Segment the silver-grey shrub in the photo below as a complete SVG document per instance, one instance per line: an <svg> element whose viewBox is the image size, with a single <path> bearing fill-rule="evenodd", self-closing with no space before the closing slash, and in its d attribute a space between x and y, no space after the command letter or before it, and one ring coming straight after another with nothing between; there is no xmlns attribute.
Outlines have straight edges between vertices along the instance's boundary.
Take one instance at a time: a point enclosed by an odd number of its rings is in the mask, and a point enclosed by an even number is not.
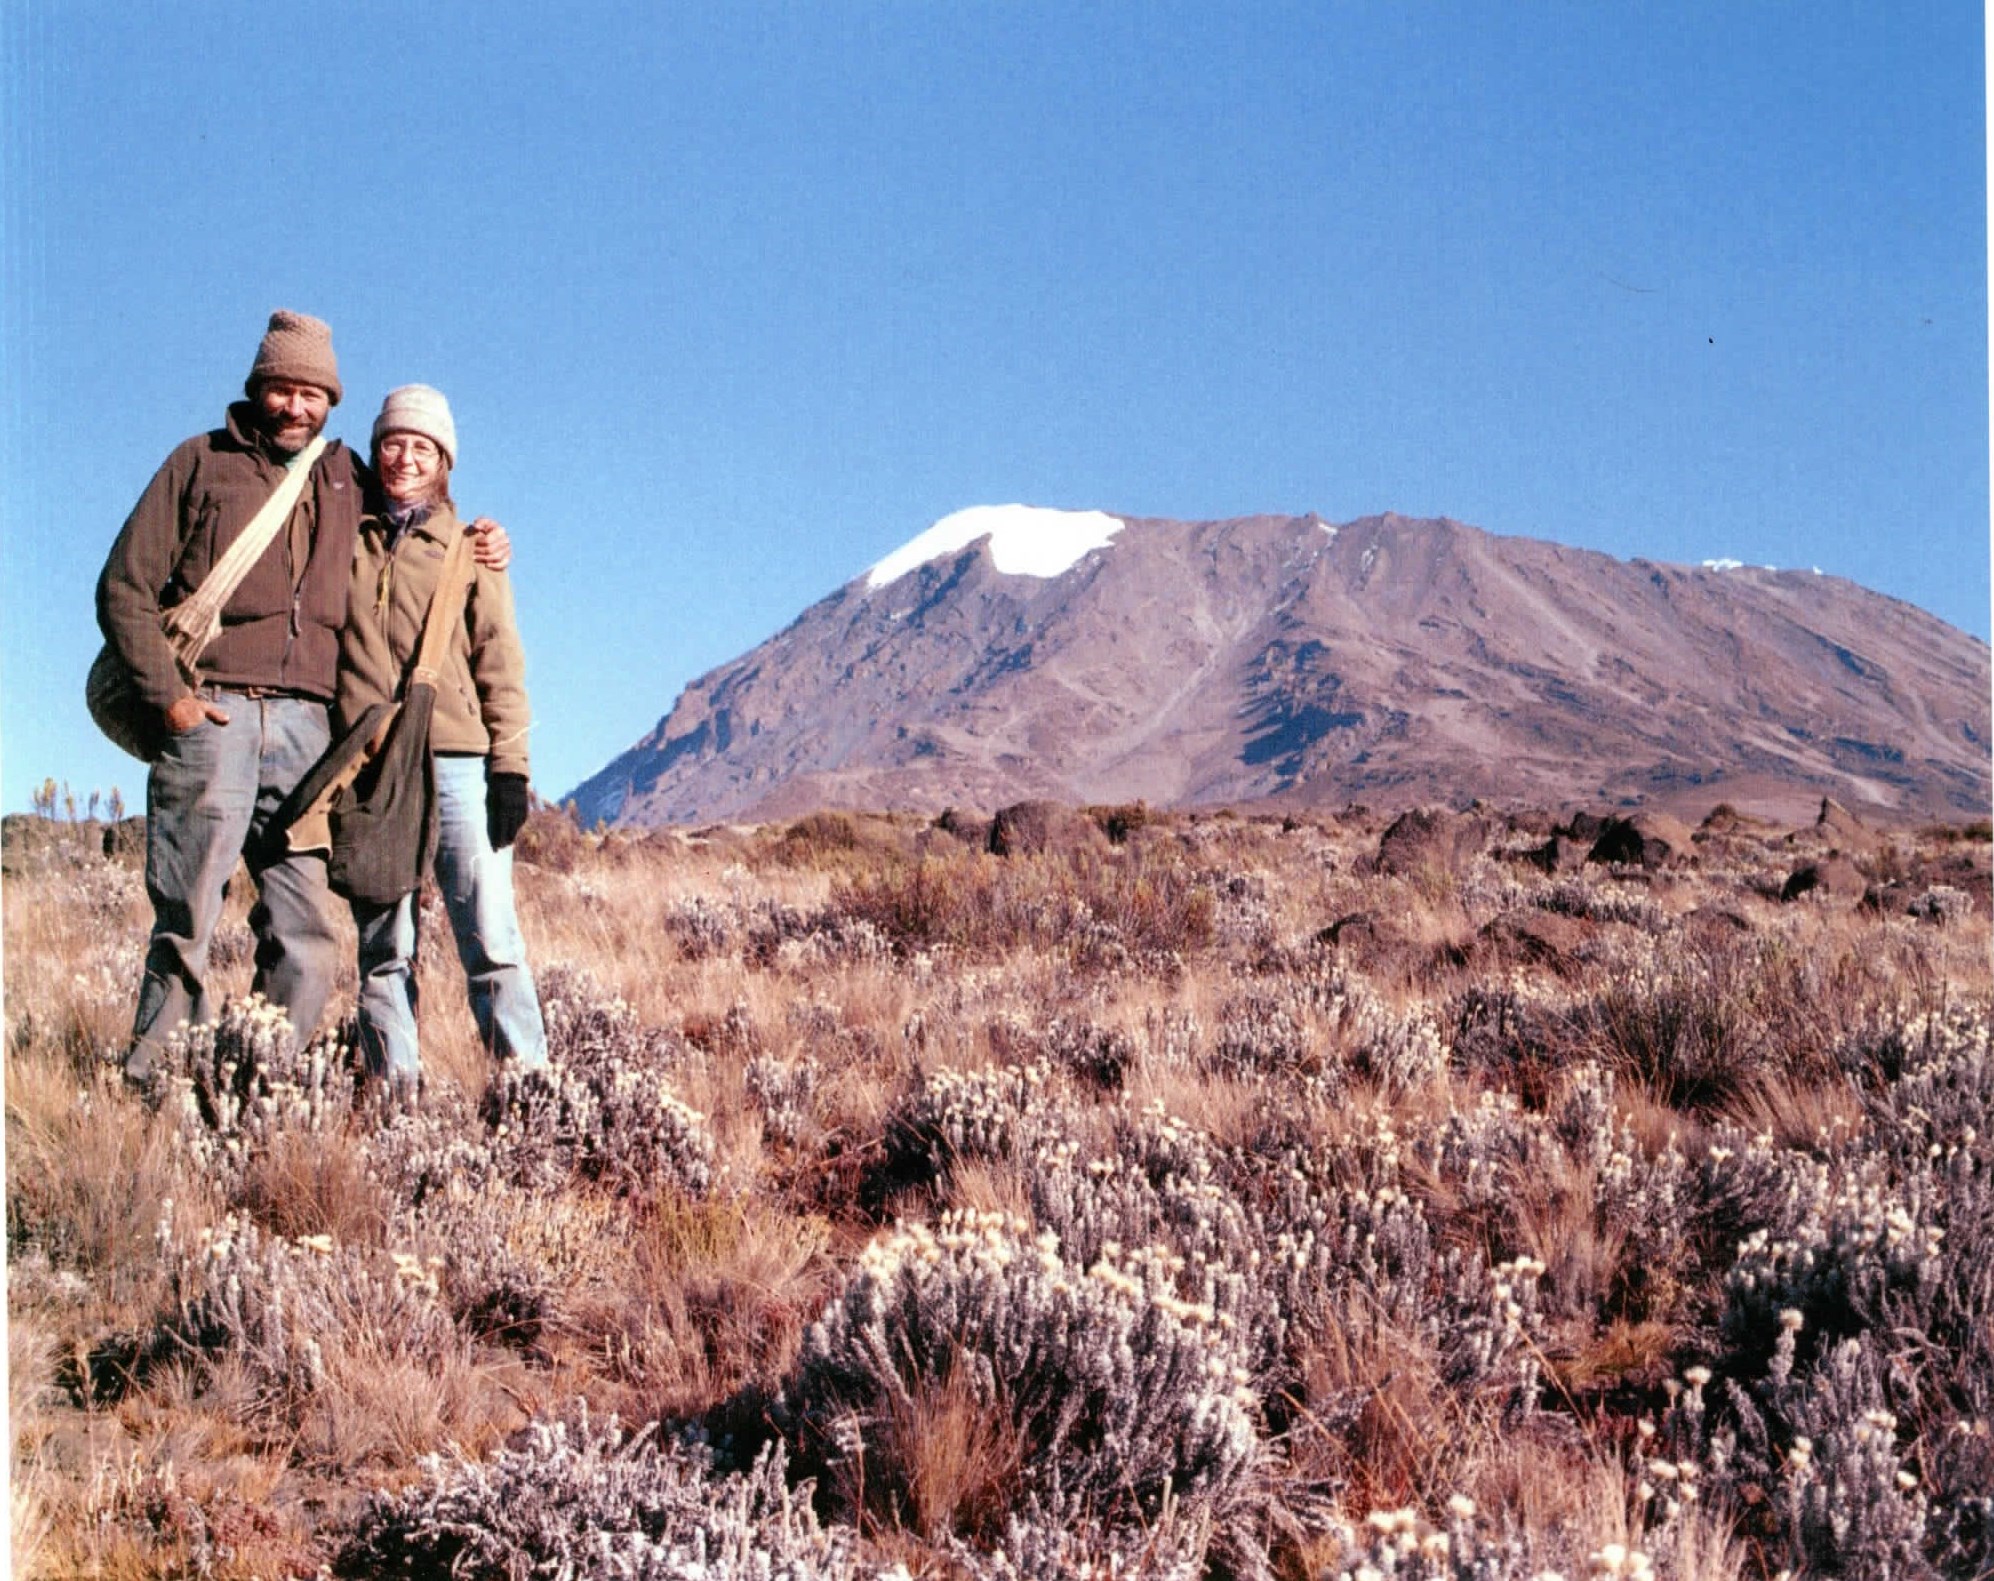
<svg viewBox="0 0 1994 1581"><path fill-rule="evenodd" d="M817 1060L807 1055L787 1060L765 1053L752 1056L742 1068L746 1093L762 1114L764 1131L773 1140L794 1146L805 1134L810 1122L821 1068Z"/></svg>
<svg viewBox="0 0 1994 1581"><path fill-rule="evenodd" d="M971 1581L1198 1581L1207 1571L1207 1554L1213 1541L1211 1512L1202 1506L1187 1512L1173 1505L1161 1518L1142 1527L1105 1528L1097 1521L1056 1522L1008 1517L998 1546L983 1550L956 1540L951 1555Z"/></svg>
<svg viewBox="0 0 1994 1581"><path fill-rule="evenodd" d="M628 1194L668 1188L699 1197L712 1185L715 1148L703 1117L672 1094L669 1077L689 1058L683 1042L674 1035L642 1025L625 1002L603 994L587 975L557 968L549 973L541 995L549 1033L551 1065L541 1070L503 1070L486 1097L483 1111L491 1132L488 1144L502 1174L518 1184L551 1191L570 1178L582 1178Z"/></svg>
<svg viewBox="0 0 1994 1581"><path fill-rule="evenodd" d="M485 1462L438 1456L424 1458L421 1481L404 1491L374 1496L340 1554L334 1570L344 1577L451 1577L464 1581L512 1581L531 1576L578 1581L855 1581L871 1573L853 1560L851 1530L821 1527L811 1508L809 1484L790 1489L782 1445L772 1443L746 1473L718 1474L710 1452L698 1445L657 1439L651 1428L626 1437L615 1420L594 1428L584 1410L575 1424L537 1420L517 1443Z"/></svg>
<svg viewBox="0 0 1994 1581"><path fill-rule="evenodd" d="M1171 1257L1151 1249L1125 1252L1084 1269L1063 1257L1056 1238L1001 1215L956 1212L935 1228L907 1226L870 1244L845 1288L810 1329L784 1403L785 1417L853 1502L863 1486L892 1485L889 1473L877 1464L879 1425L928 1390L948 1384L966 1388L977 1406L1011 1421L1024 1444L1019 1509L1056 1522L1091 1517L1113 1528L1154 1521L1168 1502L1210 1506L1218 1515L1247 1498L1263 1456L1247 1376L1232 1335L1213 1310L1177 1298Z"/></svg>
<svg viewBox="0 0 1994 1581"><path fill-rule="evenodd" d="M256 995L228 999L214 1023L182 1025L170 1035L143 1089L147 1101L170 1117L197 1170L227 1190L238 1184L250 1160L285 1134L328 1134L344 1126L354 1102L355 1072L350 1052L335 1028L324 1031L301 1046L285 1012Z"/></svg>
<svg viewBox="0 0 1994 1581"><path fill-rule="evenodd" d="M170 1202L157 1235L171 1294L171 1309L163 1327L173 1347L208 1358L230 1357L240 1364L261 1395L274 1402L312 1392L325 1383L329 1352L434 1363L456 1350L457 1338L451 1318L439 1302L436 1268L412 1255L336 1245L329 1235L291 1241L262 1231L247 1217L232 1215L185 1247L173 1235Z"/></svg>

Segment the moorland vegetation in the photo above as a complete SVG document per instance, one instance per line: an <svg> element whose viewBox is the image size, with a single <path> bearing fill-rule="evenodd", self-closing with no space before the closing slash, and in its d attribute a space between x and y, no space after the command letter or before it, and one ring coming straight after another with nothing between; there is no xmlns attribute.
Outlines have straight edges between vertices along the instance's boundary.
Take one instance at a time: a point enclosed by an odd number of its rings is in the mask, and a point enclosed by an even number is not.
<svg viewBox="0 0 1994 1581"><path fill-rule="evenodd" d="M496 1073L476 1045L441 909L424 905L423 1091L411 1101L361 1084L337 1029L301 1047L279 1016L240 996L216 1025L187 1032L147 1092L118 1080L147 915L134 831L54 811L7 821L5 1066L13 1556L20 1576L1101 1577L1965 1576L1994 1572L1994 1025L1987 825L1870 831L1835 808L1795 829L1717 809L1700 828L1491 812L1268 818L1123 807L929 819L828 813L768 828L592 834L543 809L520 841L519 888L557 1062L551 1075ZM216 945L227 987L245 993L251 941L239 895Z"/></svg>

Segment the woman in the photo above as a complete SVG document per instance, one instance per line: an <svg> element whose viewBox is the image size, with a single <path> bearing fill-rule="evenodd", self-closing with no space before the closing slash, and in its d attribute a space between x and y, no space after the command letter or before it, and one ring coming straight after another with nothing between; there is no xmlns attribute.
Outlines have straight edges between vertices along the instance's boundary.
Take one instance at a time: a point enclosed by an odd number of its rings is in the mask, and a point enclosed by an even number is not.
<svg viewBox="0 0 1994 1581"><path fill-rule="evenodd" d="M486 1048L522 1069L546 1065L546 1034L514 907L511 844L527 817L529 707L509 585L504 573L476 564L462 616L454 620L448 653L437 684L431 736L439 811L435 872L465 972L474 1019ZM337 737L375 703L394 698L416 650L449 544L463 531L448 490L458 442L447 399L429 386L411 385L390 392L373 427L373 460L383 499L361 522L336 686ZM359 938L359 1025L362 1050L370 1071L398 1085L413 1086L420 1072L416 1022L416 894L390 906L352 902Z"/></svg>

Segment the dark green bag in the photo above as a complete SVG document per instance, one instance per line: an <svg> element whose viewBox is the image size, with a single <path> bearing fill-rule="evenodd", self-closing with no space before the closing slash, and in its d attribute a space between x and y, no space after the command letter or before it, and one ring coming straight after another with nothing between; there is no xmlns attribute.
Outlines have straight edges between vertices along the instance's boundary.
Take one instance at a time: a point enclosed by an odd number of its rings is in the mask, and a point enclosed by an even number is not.
<svg viewBox="0 0 1994 1581"><path fill-rule="evenodd" d="M433 760L428 741L435 696L432 686L411 685L393 720L387 738L352 783L335 796L329 808L330 844L327 879L335 892L354 900L387 906L416 889L433 862L438 838L438 817Z"/></svg>
<svg viewBox="0 0 1994 1581"><path fill-rule="evenodd" d="M438 813L433 760L429 740L437 675L453 619L459 625L471 568L468 534L460 532L449 548L439 583L426 616L422 638L398 701L373 704L298 784L275 821L289 851L327 850L330 887L348 899L389 906L416 889L433 861L438 837Z"/></svg>

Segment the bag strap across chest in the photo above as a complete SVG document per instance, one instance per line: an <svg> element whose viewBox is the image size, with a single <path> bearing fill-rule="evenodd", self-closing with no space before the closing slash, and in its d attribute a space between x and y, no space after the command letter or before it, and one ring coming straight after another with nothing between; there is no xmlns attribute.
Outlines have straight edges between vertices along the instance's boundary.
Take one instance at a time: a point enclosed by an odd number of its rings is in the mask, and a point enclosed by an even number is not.
<svg viewBox="0 0 1994 1581"><path fill-rule="evenodd" d="M461 617L473 571L470 531L461 527L447 548L439 580L426 613L421 638L403 687L404 697L410 686L420 683L435 687L447 654L447 648L454 624Z"/></svg>
<svg viewBox="0 0 1994 1581"><path fill-rule="evenodd" d="M200 656L220 628L223 607L293 514L311 473L329 445L322 433L289 461L278 486L213 565L199 587L183 601L162 613L162 627L167 640L190 675Z"/></svg>

